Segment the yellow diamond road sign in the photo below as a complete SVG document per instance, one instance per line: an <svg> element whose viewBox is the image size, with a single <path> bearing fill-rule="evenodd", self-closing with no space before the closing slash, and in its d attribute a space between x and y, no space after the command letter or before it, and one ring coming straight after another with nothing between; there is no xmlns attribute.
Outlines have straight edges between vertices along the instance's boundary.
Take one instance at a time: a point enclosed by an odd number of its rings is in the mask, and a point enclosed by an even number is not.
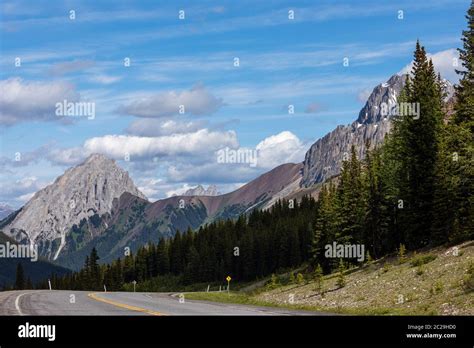
<svg viewBox="0 0 474 348"><path fill-rule="evenodd" d="M229 282L231 281L231 277L229 276L225 279Z"/></svg>

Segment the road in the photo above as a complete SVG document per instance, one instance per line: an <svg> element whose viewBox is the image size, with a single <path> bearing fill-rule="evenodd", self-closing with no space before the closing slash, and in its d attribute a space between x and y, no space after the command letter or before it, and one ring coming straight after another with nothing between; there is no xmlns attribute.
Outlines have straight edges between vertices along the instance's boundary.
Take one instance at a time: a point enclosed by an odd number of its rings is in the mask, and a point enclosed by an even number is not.
<svg viewBox="0 0 474 348"><path fill-rule="evenodd" d="M0 315L102 315L109 316L132 315L215 315L219 316L230 315L242 316L275 315L321 315L321 313L266 307L188 300L184 297L184 304L177 295L166 293L101 292L71 291L26 290L24 291L14 291L0 292Z"/></svg>

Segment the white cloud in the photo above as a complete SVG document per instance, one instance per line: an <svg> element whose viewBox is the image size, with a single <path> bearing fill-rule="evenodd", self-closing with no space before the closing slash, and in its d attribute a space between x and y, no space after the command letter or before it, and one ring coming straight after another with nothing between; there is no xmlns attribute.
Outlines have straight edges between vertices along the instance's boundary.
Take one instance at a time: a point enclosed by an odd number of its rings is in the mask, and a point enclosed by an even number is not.
<svg viewBox="0 0 474 348"><path fill-rule="evenodd" d="M258 166L264 168L272 168L284 163L288 163L293 162L297 163L302 161L307 147L302 143L298 137L289 131L284 131L278 134L268 137L259 143L256 147L258 154Z"/></svg>
<svg viewBox="0 0 474 348"><path fill-rule="evenodd" d="M127 133L134 135L145 136L158 136L176 134L182 134L187 133L194 132L202 128L207 123L204 121L196 121L182 122L171 120L161 120L161 121L153 119L139 119L132 122L126 129Z"/></svg>
<svg viewBox="0 0 474 348"><path fill-rule="evenodd" d="M32 193L29 193L22 195L18 197L17 196L17 200L23 203L26 203L28 201L34 196L35 192L30 192Z"/></svg>
<svg viewBox="0 0 474 348"><path fill-rule="evenodd" d="M436 71L440 73L442 78L447 79L453 83L455 83L459 80L459 76L456 74L455 69L461 70L461 64L459 60L459 55L457 49L450 49L442 51L432 54L428 53L427 57L432 59ZM401 73L408 73L412 70L413 62L404 67L401 71ZM457 62L458 66L455 66Z"/></svg>
<svg viewBox="0 0 474 348"><path fill-rule="evenodd" d="M63 119L55 115L55 104L66 99L71 102L79 100L81 96L76 91L73 85L63 81L51 82L25 82L20 78L11 78L9 79L0 81L0 125L12 125L16 123L37 120L45 121L58 120Z"/></svg>
<svg viewBox="0 0 474 348"><path fill-rule="evenodd" d="M2 196L2 200L10 202L15 202L23 204L31 198L37 191L41 189L47 185L47 183L40 181L37 177L33 176L25 176L24 178L18 179L13 182L9 182L8 184L4 184L1 192Z"/></svg>
<svg viewBox="0 0 474 348"><path fill-rule="evenodd" d="M62 165L67 165L69 166L78 164L86 159L88 153L81 147L71 147L73 148L61 149L52 149L47 155L48 160L55 164Z"/></svg>
<svg viewBox="0 0 474 348"><path fill-rule="evenodd" d="M288 131L284 131L278 134L270 136L261 141L255 148L258 154L256 167L252 167L247 163L217 163L217 157L203 164L195 165L192 163L176 161L168 167L167 174L168 181L181 182L193 182L228 183L247 182L254 179L265 172L279 165L292 162L297 163L302 161L306 150L308 146L304 144L292 133Z"/></svg>
<svg viewBox="0 0 474 348"><path fill-rule="evenodd" d="M155 118L169 116L178 114L181 106L184 106L184 113L189 114L198 115L211 114L218 110L222 105L222 99L217 98L213 95L202 85L197 85L189 90L179 92L173 91L152 95L119 108L119 112L129 115L140 117Z"/></svg>
<svg viewBox="0 0 474 348"><path fill-rule="evenodd" d="M164 156L187 155L196 155L218 149L226 146L233 147L238 146L237 137L235 131L228 131L222 132L214 131L210 131L206 129L202 129L192 133L180 134L176 134L158 137L144 137L125 135L109 135L89 139L84 143L84 148L87 153L101 153L113 158L122 159L128 154L132 157L145 157Z"/></svg>

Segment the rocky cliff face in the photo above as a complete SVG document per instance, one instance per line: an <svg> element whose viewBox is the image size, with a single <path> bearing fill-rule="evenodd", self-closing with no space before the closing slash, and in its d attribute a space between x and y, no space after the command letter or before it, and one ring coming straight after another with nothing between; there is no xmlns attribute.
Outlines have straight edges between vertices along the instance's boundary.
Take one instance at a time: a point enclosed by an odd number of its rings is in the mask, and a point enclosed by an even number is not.
<svg viewBox="0 0 474 348"><path fill-rule="evenodd" d="M398 97L404 86L407 75L401 75L395 74L388 81L375 87L361 111L356 121L349 125L339 126L312 145L305 156L303 171L303 177L300 185L303 189L310 187L340 173L342 161L348 158L352 144L356 147L359 158L364 158L366 150L366 141L370 140L371 147L381 144L385 136L391 130L391 122L394 113L389 111L397 102ZM447 80L442 80L446 94L445 101L451 100L454 93L453 85Z"/></svg>
<svg viewBox="0 0 474 348"><path fill-rule="evenodd" d="M37 192L15 217L12 221L2 228L5 233L20 242L38 246L40 255L56 260L66 244L66 235L73 225L79 224L82 219L86 219L96 214L100 216L111 211L113 199L121 197L122 193L127 192L142 198L146 198L135 186L128 173L116 165L114 161L101 155L93 154L84 163L68 170L52 184Z"/></svg>

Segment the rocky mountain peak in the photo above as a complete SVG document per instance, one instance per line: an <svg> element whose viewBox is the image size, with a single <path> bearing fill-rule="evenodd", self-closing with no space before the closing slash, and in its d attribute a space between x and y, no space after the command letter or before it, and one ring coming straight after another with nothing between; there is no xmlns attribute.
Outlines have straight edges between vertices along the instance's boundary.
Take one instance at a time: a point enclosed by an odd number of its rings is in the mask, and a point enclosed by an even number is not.
<svg viewBox="0 0 474 348"><path fill-rule="evenodd" d="M84 164L97 163L111 162L114 163L115 161L109 158L102 154L96 153L92 154L84 161Z"/></svg>
<svg viewBox="0 0 474 348"><path fill-rule="evenodd" d="M382 112L382 105L385 103L389 108L395 105L400 94L405 84L408 74L401 75L395 74L384 83L377 85L373 90L364 106L359 113L358 119L350 125L338 126L332 131L321 138L314 143L305 155L303 170L303 178L301 181L301 187L309 187L317 183L322 182L331 177L340 173L342 161L348 154L352 145L356 147L359 158L364 158L366 149L365 146L366 140L370 140L371 146L376 146L382 142L386 134L390 131L391 125L391 116L387 115ZM447 80L442 80L446 95L445 100L449 100L454 93L453 85Z"/></svg>
<svg viewBox="0 0 474 348"><path fill-rule="evenodd" d="M363 108L362 108L356 121L359 124L369 124L381 121L384 117L381 112L380 104L385 103L388 105L393 105L396 101L405 83L407 76L406 74L402 75L395 74L388 79L387 82L380 84L374 88Z"/></svg>
<svg viewBox="0 0 474 348"><path fill-rule="evenodd" d="M30 201L28 201L21 211L8 225L3 228L4 232L18 241L32 245L38 245L40 254L55 260L65 245L66 235L74 224L78 225L82 219L91 217L96 214L100 216L111 211L113 200L120 197L125 191L141 198L147 199L136 187L126 171L121 168L112 160L100 154L92 154L85 162L69 169L52 184L37 192Z"/></svg>
<svg viewBox="0 0 474 348"><path fill-rule="evenodd" d="M218 190L217 186L215 185L209 185L207 189L206 189L201 185L199 185L186 191L183 195L184 196L216 196L221 194Z"/></svg>
<svg viewBox="0 0 474 348"><path fill-rule="evenodd" d="M301 187L309 187L317 183L322 182L331 177L340 173L340 169L343 160L350 152L351 145L355 145L359 158L364 157L366 151L365 146L366 140L370 140L371 144L375 146L381 143L386 135L390 130L391 124L390 119L383 114L381 106L383 102L389 105L394 105L406 81L407 75L399 75L397 74L390 77L387 81L376 86L373 90L364 106L359 113L358 119L350 125L340 125L313 144L305 155L303 170L303 177L300 183Z"/></svg>

